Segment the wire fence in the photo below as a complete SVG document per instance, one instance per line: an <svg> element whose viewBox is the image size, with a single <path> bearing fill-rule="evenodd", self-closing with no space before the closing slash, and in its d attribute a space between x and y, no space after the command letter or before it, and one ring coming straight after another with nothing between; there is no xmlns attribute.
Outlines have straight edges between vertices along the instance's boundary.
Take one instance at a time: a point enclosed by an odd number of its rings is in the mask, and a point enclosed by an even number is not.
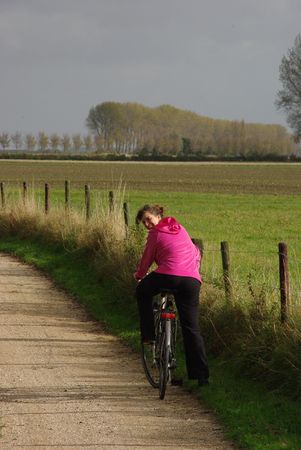
<svg viewBox="0 0 301 450"><path fill-rule="evenodd" d="M219 243L205 242L196 239L202 250L202 274L204 281L219 289L224 291L226 299L231 300L235 298L248 297L252 300L265 298L279 306L281 313L281 320L285 322L288 309L292 313L301 312L301 272L300 255L296 254L295 249L285 246L285 254L281 254L280 243L275 243L275 248L253 248L249 246L243 249L238 247L236 243L223 242ZM84 187L82 202L87 222L93 213L91 202L91 194L90 187L87 183ZM5 208L10 201L17 196L7 189L4 182L0 182L0 197L1 207ZM39 197L39 201L43 203L45 215L51 210L51 190L49 184L45 183L43 198ZM69 210L71 206L70 197L70 182L66 180L64 192L65 209ZM113 191L109 191L107 198L110 211L113 210L115 202L120 200L120 196L115 195ZM129 207L127 203L123 203L123 212L125 227L130 227ZM25 203L28 197L28 184L24 182L18 192Z"/></svg>
<svg viewBox="0 0 301 450"><path fill-rule="evenodd" d="M300 258L294 249L287 246L283 243L275 243L275 250L266 250L248 249L248 251L237 249L233 243L233 249L228 243L228 265L226 268L226 277L221 248L211 243L204 243L203 247L202 268L202 275L205 282L224 290L226 297L230 295L234 300L238 298L248 298L251 300L264 300L272 304L278 305L280 312L282 321L286 321L286 317L288 313L293 315L301 313L301 275ZM283 244L287 251L283 253L278 248Z"/></svg>

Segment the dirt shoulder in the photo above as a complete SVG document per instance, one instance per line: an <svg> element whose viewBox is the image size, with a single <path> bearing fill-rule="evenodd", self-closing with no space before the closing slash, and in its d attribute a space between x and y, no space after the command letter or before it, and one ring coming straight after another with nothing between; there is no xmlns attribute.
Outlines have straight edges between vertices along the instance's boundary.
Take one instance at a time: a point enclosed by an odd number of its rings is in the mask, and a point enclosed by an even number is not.
<svg viewBox="0 0 301 450"><path fill-rule="evenodd" d="M220 426L212 414L194 398L179 387L169 387L165 401L159 401L157 391L148 385L142 372L139 356L131 352L114 337L102 330L100 325L88 319L84 311L36 270L7 255L0 255L0 377L1 381L0 392L1 407L0 418L1 430L0 449L65 449L171 449L233 449L232 445L225 440Z"/></svg>

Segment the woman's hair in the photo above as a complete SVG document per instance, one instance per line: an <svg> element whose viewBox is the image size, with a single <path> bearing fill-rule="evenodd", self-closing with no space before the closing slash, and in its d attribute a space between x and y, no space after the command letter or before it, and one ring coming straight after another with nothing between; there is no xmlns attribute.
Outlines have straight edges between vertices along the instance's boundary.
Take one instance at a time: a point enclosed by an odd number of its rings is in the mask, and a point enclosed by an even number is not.
<svg viewBox="0 0 301 450"><path fill-rule="evenodd" d="M163 217L163 207L162 207L158 205L151 205L147 204L138 210L136 217L136 224L139 224L142 220L143 216L145 212L148 212L154 215Z"/></svg>

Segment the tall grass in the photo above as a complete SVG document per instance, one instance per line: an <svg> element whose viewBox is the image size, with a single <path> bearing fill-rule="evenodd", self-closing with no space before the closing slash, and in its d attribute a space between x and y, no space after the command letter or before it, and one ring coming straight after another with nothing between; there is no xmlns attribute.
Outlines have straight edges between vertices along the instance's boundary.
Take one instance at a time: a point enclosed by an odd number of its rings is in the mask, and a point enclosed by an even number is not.
<svg viewBox="0 0 301 450"><path fill-rule="evenodd" d="M249 377L261 380L271 388L283 391L296 398L301 398L301 330L299 316L295 313L285 325L279 322L279 306L262 280L254 274L249 275L247 286L241 287L238 280L234 281L235 293L232 303L225 301L220 275L216 273L202 289L201 313L200 318L202 328L210 355L219 357L224 361L231 361L232 366ZM113 278L122 291L124 302L134 302L133 295L135 285L133 273L142 251L145 235L140 229L135 227L125 228L123 214L124 189L120 186L115 192L114 208L110 209L107 200L99 196L90 219L86 220L84 209L66 210L61 206L52 207L46 215L43 206L37 199L34 190L25 202L21 195L10 202L0 211L0 232L2 236L17 236L21 239L29 239L65 248L66 252L77 252L94 267L96 281Z"/></svg>
<svg viewBox="0 0 301 450"><path fill-rule="evenodd" d="M95 267L96 276L111 276L122 282L124 286L132 285L132 273L131 268L137 263L139 243L142 239L142 233L127 230L124 223L122 206L124 193L121 185L115 191L115 197L113 208L109 208L106 201L99 195L93 209L91 216L87 221L85 209L67 209L62 204L50 208L49 212L45 214L44 207L35 194L34 189L24 202L20 191L19 196L13 199L0 212L0 228L2 236L9 235L14 235L24 239L28 238L55 245L61 245L69 252L84 252Z"/></svg>

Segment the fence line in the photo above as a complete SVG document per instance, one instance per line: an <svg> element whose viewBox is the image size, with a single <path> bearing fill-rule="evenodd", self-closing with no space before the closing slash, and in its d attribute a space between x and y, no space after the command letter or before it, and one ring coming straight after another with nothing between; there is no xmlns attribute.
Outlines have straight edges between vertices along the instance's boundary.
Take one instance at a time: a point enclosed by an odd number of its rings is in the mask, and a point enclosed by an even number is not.
<svg viewBox="0 0 301 450"><path fill-rule="evenodd" d="M231 249L231 254L255 254L263 257L272 255L275 256L278 254L279 260L279 287L273 286L272 290L280 290L280 319L282 323L286 322L288 317L288 313L291 291L289 280L288 259L288 249L286 244L282 242L278 244L278 251L257 251L249 250L247 251ZM225 296L227 301L233 302L233 287L232 268L230 262L230 249L228 241L222 241L220 249L210 248L205 247L202 240L198 239L192 239L199 247L203 256L209 253L216 253L221 254L223 278L224 284ZM85 199L85 215L87 221L91 218L91 196L90 185L86 184L84 187ZM44 212L48 215L50 208L50 187L48 183L45 183L44 190ZM130 222L129 208L127 203L123 202L123 212L124 222L126 229L126 236L128 236L128 230ZM65 180L65 208L67 212L70 208L70 181ZM109 191L108 199L109 211L113 213L115 206L114 191ZM6 205L6 199L4 182L0 182L1 205L3 209ZM28 193L27 184L24 180L23 185L22 197L25 205Z"/></svg>
<svg viewBox="0 0 301 450"><path fill-rule="evenodd" d="M275 255L279 253L275 251L262 251L258 250L258 251L253 250L247 251L235 250L231 250L231 255L232 253L243 254L254 254L271 255ZM214 252L219 253L220 251L220 249L213 249L205 247L206 254L208 252Z"/></svg>

